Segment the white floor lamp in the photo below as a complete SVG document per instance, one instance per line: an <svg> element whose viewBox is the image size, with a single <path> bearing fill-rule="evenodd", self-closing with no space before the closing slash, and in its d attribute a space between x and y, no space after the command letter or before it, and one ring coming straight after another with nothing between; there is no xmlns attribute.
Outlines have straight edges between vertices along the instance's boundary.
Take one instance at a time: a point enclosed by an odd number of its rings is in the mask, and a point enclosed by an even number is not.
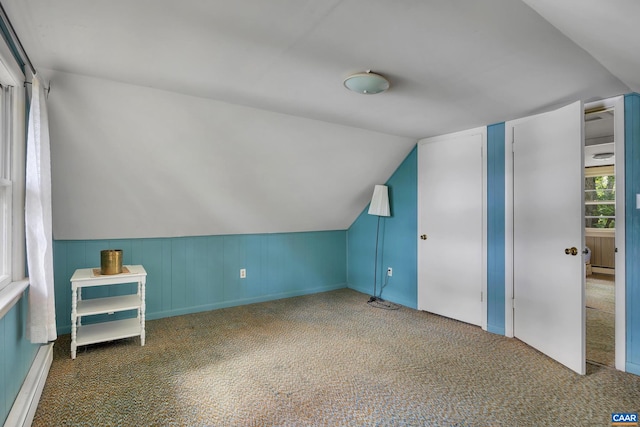
<svg viewBox="0 0 640 427"><path fill-rule="evenodd" d="M390 216L390 209L388 193L388 187L384 185L375 185L373 194L369 209L368 214L377 216L376 242L375 251L374 274L374 290L369 302L373 302L381 299L376 295L377 279L378 246L380 218L381 216L388 217Z"/></svg>

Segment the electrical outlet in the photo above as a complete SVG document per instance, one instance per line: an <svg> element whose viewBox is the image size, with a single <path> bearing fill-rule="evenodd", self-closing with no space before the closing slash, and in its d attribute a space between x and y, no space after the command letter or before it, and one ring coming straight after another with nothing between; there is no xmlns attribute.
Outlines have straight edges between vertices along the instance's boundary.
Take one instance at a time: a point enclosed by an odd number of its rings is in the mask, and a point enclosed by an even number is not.
<svg viewBox="0 0 640 427"><path fill-rule="evenodd" d="M240 278L242 279L246 278L246 269L242 268L244 269L240 269Z"/></svg>
<svg viewBox="0 0 640 427"><path fill-rule="evenodd" d="M392 268L390 267L388 267L387 272L387 276L391 277L392 275Z"/></svg>

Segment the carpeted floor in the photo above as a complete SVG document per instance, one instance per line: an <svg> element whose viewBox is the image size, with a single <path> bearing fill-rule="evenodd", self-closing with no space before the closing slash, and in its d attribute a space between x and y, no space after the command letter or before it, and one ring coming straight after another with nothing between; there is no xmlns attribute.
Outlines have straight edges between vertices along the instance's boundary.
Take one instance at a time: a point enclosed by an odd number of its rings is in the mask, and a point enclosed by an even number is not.
<svg viewBox="0 0 640 427"><path fill-rule="evenodd" d="M591 276L586 278L586 307L606 312L611 314L615 314L615 278L612 276L608 277L604 275L597 276Z"/></svg>
<svg viewBox="0 0 640 427"><path fill-rule="evenodd" d="M589 364L587 376L579 376L517 340L484 332L480 328L405 307L392 312L367 306L368 296L346 289L331 292L147 322L147 346L141 347L137 338L81 348L75 361L70 359L68 334L56 342L53 364L34 421L33 426L475 426L609 426L612 411L640 412L640 377Z"/></svg>
<svg viewBox="0 0 640 427"><path fill-rule="evenodd" d="M588 361L608 366L615 367L615 285L613 276L600 275L588 276L586 282L586 357Z"/></svg>

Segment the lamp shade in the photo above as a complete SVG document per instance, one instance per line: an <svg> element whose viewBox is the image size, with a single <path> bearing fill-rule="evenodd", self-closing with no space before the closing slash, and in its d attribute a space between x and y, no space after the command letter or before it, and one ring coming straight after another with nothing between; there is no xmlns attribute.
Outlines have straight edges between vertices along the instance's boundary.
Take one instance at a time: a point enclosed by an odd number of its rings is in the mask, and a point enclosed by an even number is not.
<svg viewBox="0 0 640 427"><path fill-rule="evenodd" d="M388 193L388 187L384 185L375 185L373 194L369 209L368 214L372 215L383 216L387 217L390 216L390 209Z"/></svg>

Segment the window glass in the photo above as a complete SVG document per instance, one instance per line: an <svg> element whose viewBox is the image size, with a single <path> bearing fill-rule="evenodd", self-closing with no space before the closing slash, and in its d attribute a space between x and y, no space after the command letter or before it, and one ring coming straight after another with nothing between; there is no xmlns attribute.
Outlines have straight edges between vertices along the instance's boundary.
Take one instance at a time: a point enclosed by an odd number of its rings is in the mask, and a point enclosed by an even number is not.
<svg viewBox="0 0 640 427"><path fill-rule="evenodd" d="M11 260L12 198L11 163L12 156L10 126L11 122L10 118L11 108L10 104L11 92L9 87L0 87L0 288L9 283L11 278Z"/></svg>
<svg viewBox="0 0 640 427"><path fill-rule="evenodd" d="M615 228L615 175L602 175L600 176L585 177L585 224L587 228L611 229Z"/></svg>

